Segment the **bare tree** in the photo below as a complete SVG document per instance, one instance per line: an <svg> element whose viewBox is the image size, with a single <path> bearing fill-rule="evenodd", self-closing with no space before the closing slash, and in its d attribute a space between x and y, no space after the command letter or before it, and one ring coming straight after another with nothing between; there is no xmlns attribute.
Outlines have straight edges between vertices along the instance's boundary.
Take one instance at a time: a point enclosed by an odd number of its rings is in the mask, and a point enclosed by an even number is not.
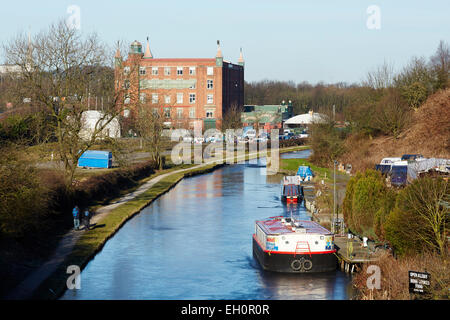
<svg viewBox="0 0 450 320"><path fill-rule="evenodd" d="M450 62L450 50L448 44L442 40L441 40L436 51L434 55L430 58L431 66L434 70L436 74L436 88L438 89L447 87L449 84Z"/></svg>
<svg viewBox="0 0 450 320"><path fill-rule="evenodd" d="M241 117L242 107L241 107L236 104L233 104L228 108L223 116L222 125L222 131L224 131L227 129L237 129L242 128L242 124Z"/></svg>
<svg viewBox="0 0 450 320"><path fill-rule="evenodd" d="M162 158L162 154L164 147L164 138L162 135L164 127L164 115L162 109L159 107L154 107L144 104L139 104L136 114L136 124L135 126L140 136L144 139L146 148L150 152L151 158L158 166L161 170L163 165Z"/></svg>
<svg viewBox="0 0 450 320"><path fill-rule="evenodd" d="M47 124L52 126L56 137L59 156L64 165L65 172L66 188L71 190L78 161L84 152L90 148L100 136L108 124L119 114L121 104L118 99L122 96L114 87L114 82L111 77L111 69L108 65L110 58L104 46L95 34L84 37L75 29L68 26L63 21L51 25L47 30L39 33L31 39L22 34L17 36L3 46L4 55L8 64L14 65L20 68L18 85L11 92L22 99L27 97L32 104L46 109L53 120ZM83 127L83 115L89 106L91 93L108 97L103 102L103 115L97 122L88 139L83 139L80 134Z"/></svg>
<svg viewBox="0 0 450 320"><path fill-rule="evenodd" d="M396 139L402 131L407 125L410 120L410 109L406 102L401 97L399 93L393 89L390 89L386 95L376 104L373 119L374 127L386 134L391 135Z"/></svg>
<svg viewBox="0 0 450 320"><path fill-rule="evenodd" d="M394 69L393 65L385 61L384 63L373 70L367 73L366 79L363 84L374 89L380 89L389 88L394 85Z"/></svg>

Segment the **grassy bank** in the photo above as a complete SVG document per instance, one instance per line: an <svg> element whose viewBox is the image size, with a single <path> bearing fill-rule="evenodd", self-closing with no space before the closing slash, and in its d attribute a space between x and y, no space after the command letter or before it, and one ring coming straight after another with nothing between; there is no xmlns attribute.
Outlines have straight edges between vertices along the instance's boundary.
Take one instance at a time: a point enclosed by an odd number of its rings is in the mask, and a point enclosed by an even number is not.
<svg viewBox="0 0 450 320"><path fill-rule="evenodd" d="M316 166L310 162L306 159L280 159L280 172L293 175L296 174L299 166L310 166L317 178L329 180L333 178L333 170L326 168Z"/></svg>

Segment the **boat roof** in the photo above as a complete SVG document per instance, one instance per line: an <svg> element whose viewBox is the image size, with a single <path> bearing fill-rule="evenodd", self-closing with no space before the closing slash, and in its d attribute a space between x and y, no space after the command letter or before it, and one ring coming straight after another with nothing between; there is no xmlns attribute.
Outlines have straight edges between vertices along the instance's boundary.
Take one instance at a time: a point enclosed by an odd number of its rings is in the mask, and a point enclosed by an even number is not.
<svg viewBox="0 0 450 320"><path fill-rule="evenodd" d="M291 218L280 216L275 217L271 217L265 220L255 221L263 230L267 235L273 235L284 234L297 233L296 230L301 229L305 230L305 233L310 234L315 234L328 235L332 234L329 230L323 227L316 222L307 220L296 220Z"/></svg>
<svg viewBox="0 0 450 320"><path fill-rule="evenodd" d="M296 176L298 175L294 176L284 176L283 180L283 184L286 185L300 185L301 183L300 176Z"/></svg>

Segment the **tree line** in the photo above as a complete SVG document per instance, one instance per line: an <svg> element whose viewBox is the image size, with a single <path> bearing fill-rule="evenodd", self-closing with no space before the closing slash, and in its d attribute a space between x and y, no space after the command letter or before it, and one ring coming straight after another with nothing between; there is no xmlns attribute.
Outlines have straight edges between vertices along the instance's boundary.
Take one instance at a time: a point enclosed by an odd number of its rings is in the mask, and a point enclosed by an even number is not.
<svg viewBox="0 0 450 320"><path fill-rule="evenodd" d="M364 139L368 139L379 136L390 136L396 139L406 129L411 122L412 115L426 100L431 94L450 87L450 52L448 44L444 41L440 41L434 54L430 58L420 57L414 57L399 71L395 73L393 65L386 62L368 72L365 78L361 83L353 84L340 83L330 84L319 83L315 85L305 82L298 84L290 82L271 81L267 80L245 84L245 104L278 104L283 100L292 100L295 114L300 114L311 110L327 115L325 123L319 123L311 125L310 145L315 152L312 156L312 161L318 165L330 167L334 161L346 152L344 140L351 135L357 135ZM337 125L344 123L345 127Z"/></svg>

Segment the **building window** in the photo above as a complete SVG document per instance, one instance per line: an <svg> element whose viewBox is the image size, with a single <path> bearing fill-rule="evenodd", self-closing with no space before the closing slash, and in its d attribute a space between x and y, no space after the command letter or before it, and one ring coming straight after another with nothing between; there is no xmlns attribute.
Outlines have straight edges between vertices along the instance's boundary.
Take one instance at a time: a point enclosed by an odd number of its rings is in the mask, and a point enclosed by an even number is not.
<svg viewBox="0 0 450 320"><path fill-rule="evenodd" d="M206 113L206 118L213 118L213 111L211 110L207 110Z"/></svg>
<svg viewBox="0 0 450 320"><path fill-rule="evenodd" d="M157 104L158 102L158 94L154 94L156 93L152 94L152 102L153 104Z"/></svg>
<svg viewBox="0 0 450 320"><path fill-rule="evenodd" d="M207 97L207 104L211 104L215 103L213 101L213 96L212 94L208 94Z"/></svg>
<svg viewBox="0 0 450 320"><path fill-rule="evenodd" d="M207 80L207 89L213 89L213 80Z"/></svg>
<svg viewBox="0 0 450 320"><path fill-rule="evenodd" d="M165 108L164 109L164 115L166 118L170 118L170 109L171 108L167 107Z"/></svg>
<svg viewBox="0 0 450 320"><path fill-rule="evenodd" d="M178 119L182 119L183 117L183 108L177 108L177 117Z"/></svg>
<svg viewBox="0 0 450 320"><path fill-rule="evenodd" d="M195 118L195 108L190 108L189 111L189 118Z"/></svg>
<svg viewBox="0 0 450 320"><path fill-rule="evenodd" d="M146 73L146 68L144 67L140 67L139 70L140 75L145 75Z"/></svg>
<svg viewBox="0 0 450 320"><path fill-rule="evenodd" d="M130 99L131 101L130 96L129 94L125 94L124 99L124 104L130 104Z"/></svg>
<svg viewBox="0 0 450 320"><path fill-rule="evenodd" d="M196 89L196 83L194 83L188 88L191 89Z"/></svg>
<svg viewBox="0 0 450 320"><path fill-rule="evenodd" d="M177 103L181 104L182 102L183 104L183 93L177 93Z"/></svg>
<svg viewBox="0 0 450 320"><path fill-rule="evenodd" d="M129 89L130 87L130 81L129 80L125 80L124 83L124 89Z"/></svg>
<svg viewBox="0 0 450 320"><path fill-rule="evenodd" d="M183 67L177 67L177 75L183 75Z"/></svg>
<svg viewBox="0 0 450 320"><path fill-rule="evenodd" d="M171 73L171 68L169 67L165 67L164 70L164 74L166 75L170 75Z"/></svg>
<svg viewBox="0 0 450 320"><path fill-rule="evenodd" d="M166 95L164 98L164 100L166 104L170 104L171 99L170 96L171 95Z"/></svg>
<svg viewBox="0 0 450 320"><path fill-rule="evenodd" d="M130 73L130 67L126 66L128 67L124 67L124 74L126 75Z"/></svg>
<svg viewBox="0 0 450 320"><path fill-rule="evenodd" d="M145 103L146 98L146 94L144 93L140 93L140 101L141 103Z"/></svg>
<svg viewBox="0 0 450 320"><path fill-rule="evenodd" d="M207 67L207 75L213 75L213 67Z"/></svg>
<svg viewBox="0 0 450 320"><path fill-rule="evenodd" d="M158 75L158 67L152 67L152 75Z"/></svg>
<svg viewBox="0 0 450 320"><path fill-rule="evenodd" d="M191 93L190 95L189 93L189 103L193 104L194 102L195 104L196 99L196 95L195 93Z"/></svg>
<svg viewBox="0 0 450 320"><path fill-rule="evenodd" d="M195 67L189 67L189 75L195 75L196 69Z"/></svg>
<svg viewBox="0 0 450 320"><path fill-rule="evenodd" d="M152 111L154 116L158 117L159 115L159 113L158 108L153 108Z"/></svg>

